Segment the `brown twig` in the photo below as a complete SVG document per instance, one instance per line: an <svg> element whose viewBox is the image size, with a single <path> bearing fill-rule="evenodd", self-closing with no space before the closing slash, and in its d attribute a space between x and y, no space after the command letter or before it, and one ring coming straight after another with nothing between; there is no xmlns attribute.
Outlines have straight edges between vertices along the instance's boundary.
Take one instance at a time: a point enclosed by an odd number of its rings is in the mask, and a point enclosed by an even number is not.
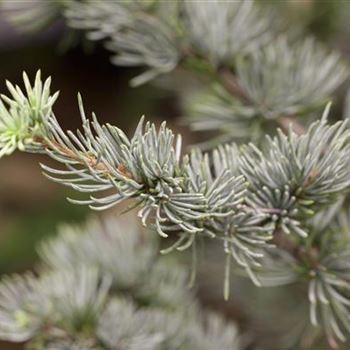
<svg viewBox="0 0 350 350"><path fill-rule="evenodd" d="M49 149L53 151L57 151L63 155L82 164L83 165L87 164L96 170L103 172L108 173L110 172L108 167L104 163L100 161L93 155L84 153L78 154L54 140L37 136L34 138L34 142L42 145L44 149ZM118 164L117 170L124 176L130 178L132 177L132 174L129 172L124 164Z"/></svg>
<svg viewBox="0 0 350 350"><path fill-rule="evenodd" d="M222 68L218 70L218 75L221 81L221 82L225 88L230 94L240 98L245 103L250 105L254 103L246 92L240 85L237 78L229 69L225 68Z"/></svg>
<svg viewBox="0 0 350 350"><path fill-rule="evenodd" d="M296 121L296 117L295 116L287 115L286 116L282 116L277 119L278 124L280 125L282 129L288 131L290 127L296 134L300 135L305 134L306 131L303 125L302 125Z"/></svg>

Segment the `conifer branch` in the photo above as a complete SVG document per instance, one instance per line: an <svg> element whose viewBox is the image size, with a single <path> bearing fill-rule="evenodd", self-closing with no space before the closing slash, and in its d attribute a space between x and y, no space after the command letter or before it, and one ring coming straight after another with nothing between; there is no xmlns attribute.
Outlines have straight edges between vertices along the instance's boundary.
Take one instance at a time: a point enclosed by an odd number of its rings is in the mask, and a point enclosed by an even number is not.
<svg viewBox="0 0 350 350"><path fill-rule="evenodd" d="M58 95L50 93L50 79L42 83L38 72L33 88L24 74L25 92L8 82L10 97L2 96L0 107L0 157L11 154L16 150L45 153L65 166L64 170L41 165L48 178L81 192L93 193L88 200L71 202L88 205L97 210L107 209L127 199L133 200L144 225L152 223L161 237L174 238L173 244L161 252L182 251L191 248L195 257L197 239L212 238L221 243L226 257L225 280L225 296L228 296L231 262L243 269L255 284L273 286L299 282L308 292L311 324L322 327L331 348L336 348L338 341L345 341L350 332L349 260L349 224L335 219L350 185L350 132L347 120L330 125L327 120L329 104L320 120L315 121L313 116L325 103L348 76L348 69L338 54L325 48L313 38L296 40L271 28L271 18L252 1L205 2L193 1L134 1L121 2L69 1L54 7L56 12L63 12L69 26L86 32L89 40L104 40L108 49L113 53L112 63L125 66L144 66L146 70L131 82L135 87L182 66L210 80L208 86L194 95L186 92L188 100L186 104L187 123L195 130L217 130L220 136L205 146L236 140L240 141L240 147L234 144L221 145L208 153L195 150L183 157L181 153L181 136L176 136L164 124L158 129L151 123L141 120L133 136L128 138L117 126L99 124L97 117L87 118L79 97L82 131L64 131L51 110ZM4 336L13 340L26 338L36 331L38 315L22 306L22 301L14 294L4 306L3 319L8 326ZM137 314L131 305L118 300L110 302L110 309L129 316L135 324L143 323L146 316ZM120 326L107 311L103 317L103 331L98 335L106 344L116 336L106 325ZM11 290L19 288L32 302L32 286L37 284L30 278L9 284ZM34 18L52 19L52 6L45 5L33 13ZM159 340L153 331L146 331L150 347L155 347ZM273 137L264 137L270 126L282 128ZM51 250L55 258L51 260L49 247L46 256L52 265L63 260ZM100 296L99 284L91 283L91 296ZM158 274L147 290L157 290ZM165 323L166 317L153 312L152 317ZM88 348L94 345L77 341L78 346ZM13 309L25 311L13 318ZM26 28L28 23L24 15L22 22ZM99 302L94 311L100 313ZM55 342L44 345L55 347ZM245 140L255 140L245 145ZM143 298L148 293L142 289Z"/></svg>
<svg viewBox="0 0 350 350"><path fill-rule="evenodd" d="M325 112L322 120L313 124L304 135L298 135L291 131L286 135L280 132L276 138L266 138L266 151L262 151L252 144L244 146L239 150L233 145L219 148L210 155L195 151L181 159L181 138L177 137L163 124L157 133L155 126L147 122L144 128L142 118L131 140L119 129L110 125L100 125L94 114L92 122L87 119L80 98L79 103L83 129L75 134L70 131L64 132L52 112L44 117L34 119L42 133L47 132L42 136L36 136L37 127L29 128L28 132L34 131L32 143L50 156L66 166L68 170L58 170L42 165L47 177L82 192L102 192L113 188L114 193L81 201L70 200L75 203L89 205L94 209L102 210L115 205L127 198L133 198L141 208L139 214L144 224L153 215L156 229L161 236L166 237L173 232L179 232L179 237L175 244L164 251L183 250L193 246L198 236L216 237L222 240L225 253L231 255L237 263L245 269L256 284L260 284L253 271L261 265L259 261L270 243L277 243L298 258L303 254L303 249L273 237L278 230L304 238L308 236L308 229L302 225L305 215L311 217L324 206L331 204L334 195L349 187L350 177L347 171L350 133L346 122L340 122L332 126L325 123L329 108ZM7 97L8 104L22 113L27 111L27 103L17 104ZM25 95L17 88L16 94ZM28 144L28 151L32 151L32 145ZM44 96L51 95L46 90ZM28 101L32 100L29 93Z"/></svg>

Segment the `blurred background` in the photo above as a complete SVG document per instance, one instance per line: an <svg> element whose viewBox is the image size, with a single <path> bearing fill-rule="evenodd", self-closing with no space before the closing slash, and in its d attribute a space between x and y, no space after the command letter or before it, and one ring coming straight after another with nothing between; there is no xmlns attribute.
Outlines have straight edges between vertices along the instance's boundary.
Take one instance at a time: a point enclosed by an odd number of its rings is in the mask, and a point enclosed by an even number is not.
<svg viewBox="0 0 350 350"><path fill-rule="evenodd" d="M95 112L101 122L109 122L122 128L127 132L133 130L142 113L156 122L167 120L168 124L177 131L182 133L187 144L195 143L195 136L179 125L178 118L182 114L176 92L164 89L154 84L148 84L138 88L130 88L129 81L137 72L133 69L116 67L109 62L109 53L99 44L93 44L84 40L83 36L69 31L61 20L56 21L37 32L22 32L9 23L5 13L0 11L0 93L6 92L5 79L21 85L23 70L32 78L37 70L41 69L43 78L52 76L52 89L61 91L54 110L63 127L67 129L76 129L80 124L79 113L77 105L77 92L82 94L87 113ZM46 179L41 173L39 162L50 164L50 160L43 156L17 153L13 156L1 159L0 164L0 274L23 271L34 265L36 260L35 245L45 236L54 234L57 224L63 222L82 222L90 212L88 208L69 204L65 198L77 194ZM350 58L350 6L348 0L260 0L263 5L276 7L283 19L299 30L304 30L311 33L343 53L344 57ZM215 265L203 266L207 277L201 281L200 286L202 301L216 308L223 309L226 314L240 317L244 321L244 313L239 310L222 305L221 288L216 287L222 283L222 275L208 273L224 265L217 259ZM10 349L10 347L0 344L1 349ZM346 92L339 91L340 99ZM270 297L273 301L273 293L269 288ZM32 0L22 0L27 5ZM341 112L341 104L336 108Z"/></svg>

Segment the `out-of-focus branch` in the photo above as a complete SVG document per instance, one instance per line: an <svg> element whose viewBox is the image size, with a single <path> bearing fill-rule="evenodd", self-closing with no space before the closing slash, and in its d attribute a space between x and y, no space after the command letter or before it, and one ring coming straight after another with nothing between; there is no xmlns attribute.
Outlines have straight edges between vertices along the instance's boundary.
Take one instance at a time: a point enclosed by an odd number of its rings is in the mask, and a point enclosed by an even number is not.
<svg viewBox="0 0 350 350"><path fill-rule="evenodd" d="M254 103L250 97L242 87L239 83L238 79L232 72L232 71L227 68L220 68L218 71L218 76L222 84L229 93L238 98L246 104L249 105L253 105ZM286 115L278 117L276 121L283 130L288 131L290 126L294 132L300 135L305 133L305 127L296 120L296 116L292 115Z"/></svg>

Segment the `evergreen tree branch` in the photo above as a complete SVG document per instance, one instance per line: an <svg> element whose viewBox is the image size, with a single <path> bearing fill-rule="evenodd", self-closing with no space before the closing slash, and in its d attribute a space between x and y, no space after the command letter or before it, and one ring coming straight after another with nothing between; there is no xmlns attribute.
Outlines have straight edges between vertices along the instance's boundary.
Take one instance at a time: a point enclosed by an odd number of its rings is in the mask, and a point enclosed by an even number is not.
<svg viewBox="0 0 350 350"><path fill-rule="evenodd" d="M222 243L226 260L225 297L228 293L231 261L244 268L255 284L279 285L294 282L307 283L311 323L316 326L321 325L331 348L335 348L338 341L344 341L350 331L349 316L349 268L345 262L349 257L349 241L343 237L345 228L336 226L328 217L322 229L314 227L314 221L343 196L350 186L349 128L345 120L330 126L327 121L328 106L322 119L305 128L298 120L319 109L347 77L348 70L337 53L331 52L311 38L295 41L284 35L278 36L269 30L269 21L251 1L209 2L175 1L166 6L157 1L144 2L140 1L120 2L71 1L66 3L66 15L70 26L86 31L90 40L104 40L114 55L111 61L118 65L146 67L146 71L132 81L132 85L139 85L178 67L188 68L202 77L208 75L216 85L199 94L199 99L192 99L188 109L192 127L201 130L221 130L225 142L236 138L258 140L259 145L250 144L222 146L207 154L196 150L181 158L181 138L176 136L163 124L159 130L152 124L141 121L133 137L129 138L119 129L110 125L101 125L93 114L92 121L87 118L79 100L83 129L75 133L63 130L52 112L52 106L57 96L49 93L50 80L42 84L38 73L33 89L24 75L25 92L9 83L10 97L3 96L0 108L0 156L11 154L15 150L46 153L65 166L66 170L42 167L49 178L81 192L98 193L87 200L71 202L88 205L102 211L131 197L139 208L139 215L145 225L152 221L161 237L175 236L175 243L163 252L192 248L196 253L196 242L199 237L212 237ZM284 130L261 142L266 126L278 125ZM132 310L117 303L116 309ZM150 344L157 342L152 333ZM114 191L105 195L104 190Z"/></svg>
<svg viewBox="0 0 350 350"><path fill-rule="evenodd" d="M115 205L128 198L133 198L141 208L139 214L144 224L153 214L156 228L159 234L164 237L175 231L180 235L175 244L163 252L169 252L174 249L183 250L190 247L194 249L197 236L216 237L222 240L225 253L232 256L239 265L245 268L255 283L260 283L253 273L274 235L281 230L286 234L294 233L303 238L308 237L307 227L303 227L302 221L305 215L310 216L333 201L334 194L348 188L350 182L347 157L349 132L346 122L340 122L332 126L326 125L327 108L321 121L313 124L305 134L299 136L291 131L288 136L280 132L277 138L267 138L266 150L262 151L252 144L244 146L239 150L233 145L219 148L211 155L195 151L181 159L181 137L174 143L175 137L164 123L157 133L155 126L148 122L144 128L142 118L131 140L121 130L110 125L100 125L94 114L92 122L87 119L80 98L79 103L83 129L75 134L70 131L64 132L51 111L49 116L40 112L34 119L23 94L19 88L15 91L10 89L14 99L6 97L10 109L28 113L29 119L33 118L33 124L26 132L35 134L29 138L35 146L66 166L68 170L57 170L43 165L43 169L49 178L82 192L102 192L109 189L115 193L80 201L70 200L75 203L89 205L94 209L102 210ZM299 258L304 258L304 251L276 237L275 242ZM31 91L28 87L28 101L32 101ZM43 95L51 99L49 92L45 90ZM17 95L22 96L20 102L15 99ZM28 143L28 151L32 151L32 145ZM36 79L36 86L41 86Z"/></svg>

